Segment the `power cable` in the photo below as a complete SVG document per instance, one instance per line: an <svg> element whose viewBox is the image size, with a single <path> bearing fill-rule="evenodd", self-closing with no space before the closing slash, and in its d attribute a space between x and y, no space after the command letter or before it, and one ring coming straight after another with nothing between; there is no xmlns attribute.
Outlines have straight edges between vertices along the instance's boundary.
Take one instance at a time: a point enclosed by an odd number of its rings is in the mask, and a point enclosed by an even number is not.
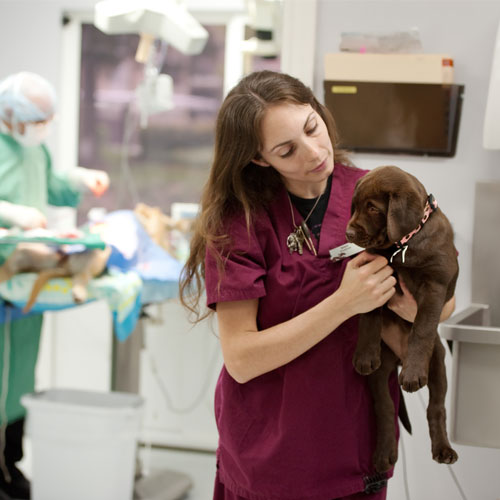
<svg viewBox="0 0 500 500"><path fill-rule="evenodd" d="M151 365L151 369L166 403L167 408L173 412L179 414L187 414L193 411L203 400L212 380L211 376L215 369L219 355L219 349L218 344L216 344L209 362L204 379L204 383L202 385L199 392L194 399L192 403L184 407L176 407L168 390L158 371L154 357L152 352L149 353L149 357Z"/></svg>
<svg viewBox="0 0 500 500"><path fill-rule="evenodd" d="M458 490L462 499L463 500L468 500L459 482L457 477L452 468L450 464L447 464L447 468L452 478L452 479ZM422 396L421 391L417 392L419 399L425 414L426 412L426 406Z"/></svg>

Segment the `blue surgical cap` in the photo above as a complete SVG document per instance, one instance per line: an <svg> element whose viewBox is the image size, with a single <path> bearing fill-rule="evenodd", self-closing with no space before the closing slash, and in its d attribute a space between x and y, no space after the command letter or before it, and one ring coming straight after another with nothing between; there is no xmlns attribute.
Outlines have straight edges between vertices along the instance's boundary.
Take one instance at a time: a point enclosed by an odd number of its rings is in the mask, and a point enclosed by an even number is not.
<svg viewBox="0 0 500 500"><path fill-rule="evenodd" d="M34 73L26 72L21 72L9 76L0 82L0 118L11 123L15 122L20 123L43 121L51 118L54 113L56 100L56 95L53 86L46 80L42 77Z"/></svg>

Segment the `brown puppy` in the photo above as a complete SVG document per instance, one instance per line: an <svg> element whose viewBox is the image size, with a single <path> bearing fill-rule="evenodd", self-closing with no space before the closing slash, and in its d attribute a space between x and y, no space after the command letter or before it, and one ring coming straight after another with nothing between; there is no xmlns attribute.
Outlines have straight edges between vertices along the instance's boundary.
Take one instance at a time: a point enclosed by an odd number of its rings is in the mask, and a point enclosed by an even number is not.
<svg viewBox="0 0 500 500"><path fill-rule="evenodd" d="M29 312L46 282L53 278L72 277L73 281L72 292L74 301L79 304L87 299L87 286L89 281L103 272L111 251L110 246L102 250L98 249L70 254L65 254L43 243L19 243L0 268L0 283L8 280L18 273L29 272L40 273L33 285L30 297L22 312Z"/></svg>
<svg viewBox="0 0 500 500"><path fill-rule="evenodd" d="M346 230L346 240L365 248L370 252L385 255L396 274L405 284L417 302L418 312L413 323L407 322L385 307L360 316L359 337L353 360L355 368L360 374L369 375L369 384L372 392L377 423L377 444L373 462L377 471L385 472L397 461L397 444L394 425L394 406L388 390L388 379L398 363L398 359L381 340L382 329L399 329L407 340L399 381L405 391L414 392L427 384L429 388L429 403L427 411L433 458L440 463L453 463L459 458L448 442L444 402L447 386L444 359L445 352L438 335L437 328L444 304L453 297L458 273L457 253L453 241L453 231L448 220L438 207L432 195L428 195L423 185L413 176L394 166L387 166L374 169L357 182L352 201L351 218Z"/></svg>

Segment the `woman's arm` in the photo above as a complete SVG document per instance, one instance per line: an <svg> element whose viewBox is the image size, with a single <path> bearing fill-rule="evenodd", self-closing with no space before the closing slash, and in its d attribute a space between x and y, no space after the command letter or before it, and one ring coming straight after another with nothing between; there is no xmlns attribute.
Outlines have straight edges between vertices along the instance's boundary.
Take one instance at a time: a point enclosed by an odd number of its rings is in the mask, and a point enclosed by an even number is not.
<svg viewBox="0 0 500 500"><path fill-rule="evenodd" d="M353 315L369 311L384 304L395 292L395 280L385 258L363 252L348 263L339 289L312 308L287 321L261 331L257 330L258 299L217 303L217 313L222 350L226 369L237 382L243 383L292 361L322 340L342 323Z"/></svg>

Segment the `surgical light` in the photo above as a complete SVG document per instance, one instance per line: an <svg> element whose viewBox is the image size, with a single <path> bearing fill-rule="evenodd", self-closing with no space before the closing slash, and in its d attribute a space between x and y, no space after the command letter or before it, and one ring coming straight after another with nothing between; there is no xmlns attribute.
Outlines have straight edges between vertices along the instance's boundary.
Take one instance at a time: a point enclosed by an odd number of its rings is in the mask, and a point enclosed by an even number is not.
<svg viewBox="0 0 500 500"><path fill-rule="evenodd" d="M138 105L140 110L140 123L142 128L146 128L149 115L173 108L173 83L170 75L160 73L161 65L152 63L155 53L155 41L159 40L164 46L171 45L184 54L191 55L199 54L205 47L208 37L208 33L205 29L187 10L181 3L175 0L104 0L96 3L94 11L94 25L106 34L140 34L140 40L135 57L138 62L144 63L144 78L137 90Z"/></svg>
<svg viewBox="0 0 500 500"><path fill-rule="evenodd" d="M257 56L266 57L275 57L279 55L281 50L281 29L282 7L282 0L246 0L246 8L248 16L248 26L255 30L255 36L243 41L242 48L243 52Z"/></svg>
<svg viewBox="0 0 500 500"><path fill-rule="evenodd" d="M205 46L209 34L198 21L188 12L186 8L174 0L104 0L96 3L94 13L94 25L106 34L118 34L137 33L141 35L141 42L139 46L138 55L140 62L146 62L148 46L156 39L160 39L171 45L183 53L189 55L199 54Z"/></svg>

